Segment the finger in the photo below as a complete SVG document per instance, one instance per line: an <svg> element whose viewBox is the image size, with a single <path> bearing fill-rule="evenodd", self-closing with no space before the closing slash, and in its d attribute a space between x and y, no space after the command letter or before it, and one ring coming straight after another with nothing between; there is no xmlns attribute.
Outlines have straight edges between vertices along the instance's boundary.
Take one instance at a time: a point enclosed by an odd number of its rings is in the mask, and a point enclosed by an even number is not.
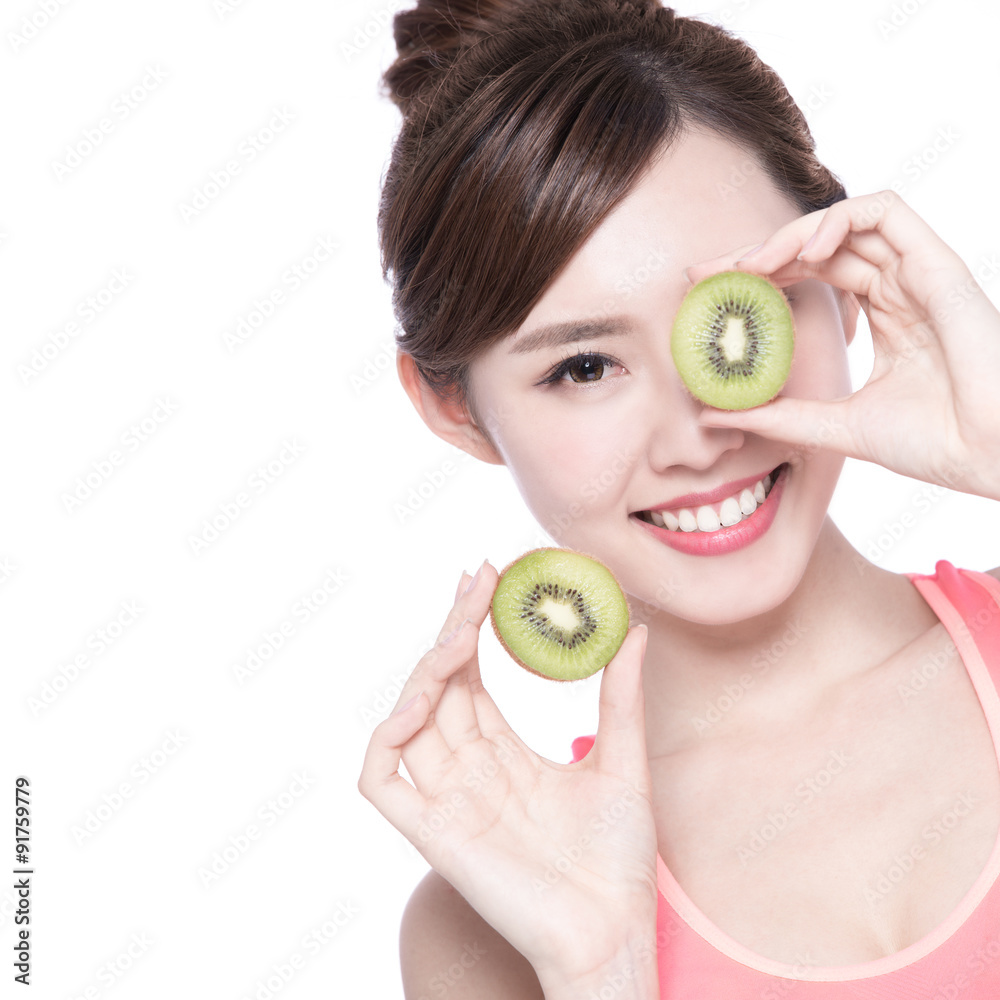
<svg viewBox="0 0 1000 1000"><path fill-rule="evenodd" d="M418 662L405 683L397 700L397 707L410 699L420 690L426 691L433 709L441 695L448 678L465 662L456 658L452 642L458 635L464 622L468 620L481 624L488 609L488 601L492 591L490 584L490 567L485 563L480 577L484 582L483 591L489 591L488 595L480 592L479 586L472 588L468 586L456 600L434 645Z"/></svg>
<svg viewBox="0 0 1000 1000"><path fill-rule="evenodd" d="M460 581L455 593L454 600L457 604L457 602L467 588L472 578L467 572L463 571Z"/></svg>
<svg viewBox="0 0 1000 1000"><path fill-rule="evenodd" d="M419 693L415 700L403 710L396 712L377 726L373 732L367 749L358 783L359 792L374 805L405 837L414 842L425 806L424 797L398 773L402 747L425 722L429 707L426 697Z"/></svg>
<svg viewBox="0 0 1000 1000"><path fill-rule="evenodd" d="M465 618L469 616L468 607L480 607L481 601L476 596L480 590L479 583L485 579L491 596L493 589L489 584L489 577L497 573L486 559L461 592L456 595L456 601L439 634L438 641L458 627ZM488 602L485 609L488 610ZM463 574L463 578L468 574Z"/></svg>
<svg viewBox="0 0 1000 1000"><path fill-rule="evenodd" d="M604 669L599 698L599 723L594 745L594 760L599 770L615 773L628 781L642 794L648 794L648 760L646 752L644 700L641 675L648 631L644 624L631 628L616 655Z"/></svg>
<svg viewBox="0 0 1000 1000"><path fill-rule="evenodd" d="M468 739L480 739L475 711L466 686L463 697L453 696L445 701L445 695L452 683L454 672L466 663L475 654L479 631L472 622L466 621L424 674L429 711L423 726L414 733L402 749L402 759L417 789L426 796L432 796L439 785L456 766L455 750L444 733L465 732ZM435 671L445 675L442 680L434 677Z"/></svg>
<svg viewBox="0 0 1000 1000"><path fill-rule="evenodd" d="M867 295L881 273L878 267L855 252L852 248L841 247L826 260L811 262L794 260L765 275L776 286L786 289L790 286L809 279L816 279L825 283L855 294ZM757 273L753 258L739 267L749 272Z"/></svg>
<svg viewBox="0 0 1000 1000"><path fill-rule="evenodd" d="M756 253L749 257L747 255L759 250L764 244L753 245L747 244L717 257L693 264L686 269L684 274L688 281L694 284L714 274L725 271L738 269L738 262L742 259L755 260Z"/></svg>
<svg viewBox="0 0 1000 1000"><path fill-rule="evenodd" d="M473 689L469 682L476 682L481 687L477 650L477 645L473 645L470 654L462 665L450 675L435 711L435 722L445 742L454 750L466 744L481 739L482 735L473 698ZM496 572L485 562L475 586L463 593L459 603L466 616L463 620L469 622L468 627L477 631L486 619L496 580Z"/></svg>
<svg viewBox="0 0 1000 1000"><path fill-rule="evenodd" d="M833 400L807 400L780 396L767 404L742 411L725 411L706 406L699 415L699 422L704 426L734 428L759 434L767 438L795 446L797 453L788 459L794 464L803 461L821 448L851 457L862 458L868 457L859 453L855 436L851 431L846 408L850 397Z"/></svg>
<svg viewBox="0 0 1000 1000"><path fill-rule="evenodd" d="M959 258L918 214L894 191L884 190L873 194L846 199L831 206L824 213L814 231L798 253L800 259L813 261L823 259L845 240L849 233L877 232L883 237L890 251L898 257L913 254L924 254L931 251L949 264L960 263Z"/></svg>

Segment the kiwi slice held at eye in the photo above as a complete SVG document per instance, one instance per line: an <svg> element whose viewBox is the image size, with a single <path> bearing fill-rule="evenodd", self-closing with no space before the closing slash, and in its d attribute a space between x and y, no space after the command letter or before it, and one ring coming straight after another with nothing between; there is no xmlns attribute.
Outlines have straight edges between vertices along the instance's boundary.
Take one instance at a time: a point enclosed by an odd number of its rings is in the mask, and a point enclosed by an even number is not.
<svg viewBox="0 0 1000 1000"><path fill-rule="evenodd" d="M596 559L569 549L542 548L529 551L506 567L500 577L491 605L491 623L500 643L521 666L543 677L564 681L586 678L606 666L621 646L629 628L629 609L623 592L612 572Z"/></svg>
<svg viewBox="0 0 1000 1000"><path fill-rule="evenodd" d="M700 400L720 409L739 410L761 405L776 396L787 380L791 368L794 340L794 327L790 308L783 292L764 277L740 271L726 271L711 276L698 283L688 292L675 317L671 337L671 351L678 372L691 393Z"/></svg>

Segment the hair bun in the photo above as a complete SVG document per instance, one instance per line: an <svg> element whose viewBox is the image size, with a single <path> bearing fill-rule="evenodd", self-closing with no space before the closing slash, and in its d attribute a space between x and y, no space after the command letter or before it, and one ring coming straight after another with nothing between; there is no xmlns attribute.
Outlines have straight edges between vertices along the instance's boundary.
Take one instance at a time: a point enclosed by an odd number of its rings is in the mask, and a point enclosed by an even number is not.
<svg viewBox="0 0 1000 1000"><path fill-rule="evenodd" d="M440 77L463 47L491 33L495 28L495 18L524 5L518 0L419 0L415 8L397 13L392 21L398 57L382 77L390 99L406 114L414 98L427 86Z"/></svg>

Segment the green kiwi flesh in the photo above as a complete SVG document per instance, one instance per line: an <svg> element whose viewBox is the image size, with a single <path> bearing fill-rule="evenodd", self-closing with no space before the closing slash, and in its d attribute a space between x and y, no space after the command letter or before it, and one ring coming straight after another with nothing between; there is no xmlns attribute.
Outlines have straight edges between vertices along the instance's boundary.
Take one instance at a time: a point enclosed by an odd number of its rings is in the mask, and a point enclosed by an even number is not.
<svg viewBox="0 0 1000 1000"><path fill-rule="evenodd" d="M671 350L677 370L691 393L700 400L720 409L739 410L761 405L776 396L787 380L791 367L794 339L794 327L790 309L783 293L766 278L746 272L728 271L713 275L696 284L687 294L675 317L671 337Z"/></svg>
<svg viewBox="0 0 1000 1000"><path fill-rule="evenodd" d="M623 592L612 572L599 561L576 551L557 548L542 548L529 551L510 564L501 575L491 603L491 621L498 639L516 661L531 672L550 679L566 681L587 678L608 664L621 645L629 628L629 609Z"/></svg>

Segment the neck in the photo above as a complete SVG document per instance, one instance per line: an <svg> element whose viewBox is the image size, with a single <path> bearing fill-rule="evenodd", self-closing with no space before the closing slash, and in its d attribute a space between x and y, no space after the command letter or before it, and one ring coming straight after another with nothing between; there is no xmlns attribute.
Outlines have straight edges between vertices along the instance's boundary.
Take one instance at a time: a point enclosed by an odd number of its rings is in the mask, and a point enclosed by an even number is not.
<svg viewBox="0 0 1000 1000"><path fill-rule="evenodd" d="M710 740L760 731L806 706L814 706L822 691L885 660L938 621L906 576L886 571L862 558L827 517L803 577L786 600L764 614L726 625L701 625L661 613L648 622L649 636L643 676L646 709L647 750L651 759L695 747Z"/></svg>

